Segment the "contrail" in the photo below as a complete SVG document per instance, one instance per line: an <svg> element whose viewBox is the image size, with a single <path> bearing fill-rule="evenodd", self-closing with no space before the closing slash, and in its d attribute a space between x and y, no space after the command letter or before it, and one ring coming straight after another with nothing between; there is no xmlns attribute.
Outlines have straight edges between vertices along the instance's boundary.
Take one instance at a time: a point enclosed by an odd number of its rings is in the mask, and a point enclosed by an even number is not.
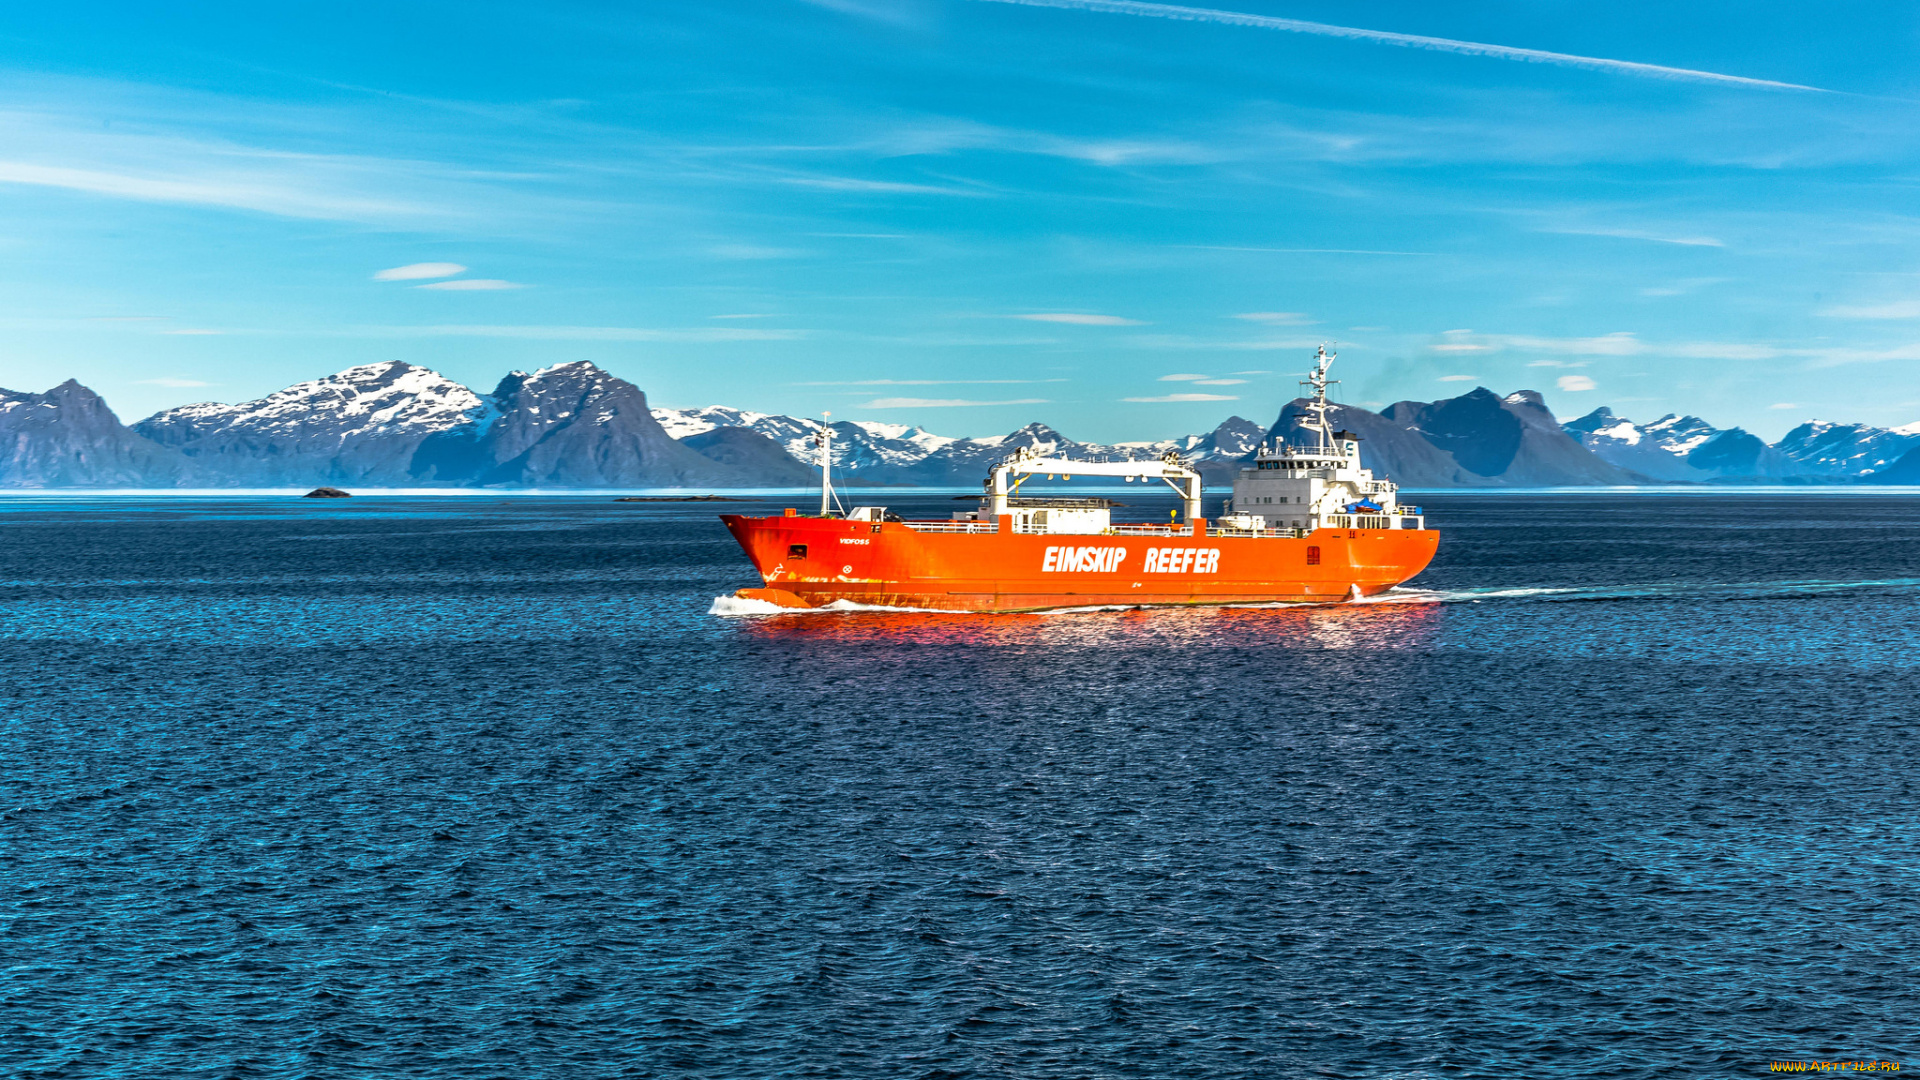
<svg viewBox="0 0 1920 1080"><path fill-rule="evenodd" d="M1833 93L1819 87L1659 65L1349 27L1228 11L1131 0L980 0L1026 6L1089 11L1240 26L1360 40L1406 47L1621 73L1654 78L1773 89Z"/></svg>

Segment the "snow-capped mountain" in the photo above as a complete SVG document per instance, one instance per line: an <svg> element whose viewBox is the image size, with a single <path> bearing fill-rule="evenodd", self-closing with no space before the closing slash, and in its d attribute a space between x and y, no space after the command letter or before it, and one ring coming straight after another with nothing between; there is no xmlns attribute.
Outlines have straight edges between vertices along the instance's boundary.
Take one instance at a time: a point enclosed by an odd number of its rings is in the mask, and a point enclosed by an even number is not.
<svg viewBox="0 0 1920 1080"><path fill-rule="evenodd" d="M0 390L0 486L403 485L772 487L811 485L817 476L816 419L729 408L651 409L641 388L582 360L506 376L489 395L402 361L363 365L238 404L201 403L169 409L124 428L95 393L71 381L39 395ZM1815 421L1799 426L1773 447L1740 428L1720 429L1697 417L1670 414L1643 426L1603 408L1561 426L1535 391L1500 396L1482 387L1453 399L1399 402L1379 412L1336 404L1329 419L1364 436L1368 464L1405 485L1427 487L1822 479L1920 478L1920 423L1892 429ZM1195 462L1212 483L1224 483L1263 440L1298 440L1302 402L1295 401L1269 430L1236 415L1206 434L1104 445L1080 442L1038 422L1001 436L951 437L908 425L842 419L833 423L835 474L845 484L972 486L998 461L1019 448L1087 460L1138 459L1176 452Z"/></svg>
<svg viewBox="0 0 1920 1080"><path fill-rule="evenodd" d="M1660 481L1692 481L1733 478L1778 479L1797 477L1859 478L1889 467L1906 452L1920 446L1920 424L1892 429L1814 421L1798 426L1772 446L1740 428L1720 429L1697 417L1669 415L1642 426L1601 408L1565 425L1568 432L1603 458Z"/></svg>
<svg viewBox="0 0 1920 1080"><path fill-rule="evenodd" d="M1174 451L1191 460L1236 460L1252 453L1266 436L1266 429L1237 415L1230 417L1215 429L1203 435L1190 435L1168 440L1115 443L1113 449L1124 452L1131 457L1151 457Z"/></svg>
<svg viewBox="0 0 1920 1080"><path fill-rule="evenodd" d="M834 469L848 476L876 480L884 471L910 468L959 440L934 434L913 426L864 421L837 421L832 424ZM720 428L746 428L775 441L797 460L817 465L818 451L813 442L820 421L786 415L758 413L719 405L698 410L653 409L654 416L672 437L683 440Z"/></svg>
<svg viewBox="0 0 1920 1080"><path fill-rule="evenodd" d="M198 403L163 411L134 424L133 430L148 439L176 450L226 482L264 485L322 483L405 483L416 479L411 466L416 452L430 436L465 426L485 426L495 414L490 403L468 388L427 369L396 361L354 367L325 378L296 384L263 398L236 404Z"/></svg>
<svg viewBox="0 0 1920 1080"><path fill-rule="evenodd" d="M938 435L916 426L866 421L836 421L832 424L834 472L852 483L967 485L979 479L996 461L1022 447L1090 459L1135 459L1156 457L1172 449L1202 464L1235 460L1251 452L1265 432L1259 425L1234 416L1210 433L1167 440L1097 444L1070 440L1045 424L1033 423L1007 435L964 438ZM729 427L751 430L780 444L793 459L817 469L818 451L813 440L819 420L714 406L700 409L653 409L656 420L677 439L692 440Z"/></svg>
<svg viewBox="0 0 1920 1080"><path fill-rule="evenodd" d="M1645 426L1617 416L1608 408L1602 407L1564 425L1567 433L1607 462L1661 482L1689 482L1706 480L1716 474L1689 462L1689 455L1720 434L1721 430L1695 416L1666 415Z"/></svg>
<svg viewBox="0 0 1920 1080"><path fill-rule="evenodd" d="M652 414L669 436L677 440L724 427L739 427L751 429L778 441L806 437L818 427L818 421L783 415L761 413L722 406L712 406L700 409L652 408Z"/></svg>
<svg viewBox="0 0 1920 1080"><path fill-rule="evenodd" d="M631 485L638 486L708 485L751 482L737 470L685 447L659 428L639 388L583 361L509 375L485 397L435 372L399 361L364 365L239 404L201 403L163 411L136 424L134 431L185 456L211 483L248 485L375 484Z"/></svg>
<svg viewBox="0 0 1920 1080"><path fill-rule="evenodd" d="M643 390L587 361L577 361L505 376L489 397L499 419L471 426L476 449L479 483L584 487L626 485L671 486L752 482L732 469L681 445L663 430L650 411Z"/></svg>
<svg viewBox="0 0 1920 1080"><path fill-rule="evenodd" d="M1889 467L1907 453L1920 446L1920 422L1886 430L1862 424L1839 424L1816 420L1797 426L1773 447L1805 471L1815 475L1863 476Z"/></svg>

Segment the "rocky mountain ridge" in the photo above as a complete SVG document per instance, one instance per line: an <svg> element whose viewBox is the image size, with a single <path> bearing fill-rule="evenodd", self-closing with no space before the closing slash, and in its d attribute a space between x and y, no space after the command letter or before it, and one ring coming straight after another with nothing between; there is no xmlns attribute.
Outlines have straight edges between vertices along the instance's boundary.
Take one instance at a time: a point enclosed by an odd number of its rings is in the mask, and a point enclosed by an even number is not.
<svg viewBox="0 0 1920 1080"><path fill-rule="evenodd" d="M1327 414L1332 426L1361 435L1363 461L1374 471L1408 487L1511 487L1611 485L1641 482L1635 475L1603 460L1571 438L1554 419L1538 393L1524 390L1502 397L1483 387L1457 397L1433 402L1400 401L1377 413L1350 405L1334 405ZM1267 437L1299 446L1312 438L1302 424L1307 414L1305 398L1286 405Z"/></svg>
<svg viewBox="0 0 1920 1080"><path fill-rule="evenodd" d="M1034 422L1004 436L961 438L939 436L918 427L865 421L833 421L833 469L842 482L857 484L949 486L976 484L992 464L1021 447L1083 459L1132 460L1151 458L1176 450L1206 469L1240 459L1252 450L1264 431L1256 424L1233 416L1212 432L1171 440L1102 444L1073 441L1047 425ZM820 422L787 415L757 413L718 406L692 410L654 409L654 414L666 431L691 444L715 431L733 428L753 431L780 445L795 460L817 469L818 453L813 441Z"/></svg>
<svg viewBox="0 0 1920 1080"><path fill-rule="evenodd" d="M1720 429L1698 417L1668 414L1644 426L1616 415L1604 406L1564 425L1567 433L1608 462L1662 482L1758 482L1788 480L1868 480L1890 469L1904 454L1920 447L1920 423L1891 429L1816 421L1801 424L1773 445L1739 428Z"/></svg>
<svg viewBox="0 0 1920 1080"><path fill-rule="evenodd" d="M491 402L464 386L429 370L398 362L353 367L326 378L300 383L260 399L237 404L197 403L163 411L131 425L133 433L176 451L195 464L195 474L266 486L325 482L355 484L399 484L413 481L412 462L421 445L435 435L465 427L486 427L498 414Z"/></svg>
<svg viewBox="0 0 1920 1080"><path fill-rule="evenodd" d="M584 360L508 375L484 395L427 369L400 362L362 365L240 404L200 403L165 410L128 427L90 390L71 380L40 395L0 390L0 487L432 486L559 487L793 487L816 482L815 420L715 406L702 409L652 409L640 388ZM1738 428L1720 429L1697 417L1668 415L1643 426L1601 407L1563 426L1533 390L1500 396L1483 387L1450 399L1397 402L1378 412L1343 404L1329 410L1332 423L1361 435L1367 465L1408 487L1496 487L1699 482L1915 482L1920 479L1920 424L1891 429L1810 421L1771 445ZM1145 459L1175 451L1196 463L1212 484L1225 482L1264 441L1302 442L1303 401L1295 400L1269 428L1232 416L1210 432L1165 440L1099 444L1076 441L1039 422L1000 436L948 437L915 426L847 420L833 422L835 476L851 485L973 486L999 459L1020 448L1084 459Z"/></svg>
<svg viewBox="0 0 1920 1080"><path fill-rule="evenodd" d="M640 389L587 362L564 363L530 373L512 371L486 396L414 364L390 362L359 366L242 404L198 403L164 411L132 425L133 433L177 452L191 464L187 479L212 486L354 485L645 486L751 484L754 476L686 447L659 427Z"/></svg>
<svg viewBox="0 0 1920 1080"><path fill-rule="evenodd" d="M0 389L0 487L27 488L83 486L94 487L171 487L191 479L193 470L182 455L138 435L122 425L101 397L71 378L41 395Z"/></svg>

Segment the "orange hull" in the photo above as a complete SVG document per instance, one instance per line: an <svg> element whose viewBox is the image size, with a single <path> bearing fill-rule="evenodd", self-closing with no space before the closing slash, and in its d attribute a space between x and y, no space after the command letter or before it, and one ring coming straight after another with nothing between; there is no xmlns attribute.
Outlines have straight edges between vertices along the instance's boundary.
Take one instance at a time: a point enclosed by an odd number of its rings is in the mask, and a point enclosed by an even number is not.
<svg viewBox="0 0 1920 1080"><path fill-rule="evenodd" d="M839 601L885 606L999 612L1093 605L1196 605L1259 602L1331 602L1380 593L1413 577L1431 562L1440 535L1434 530L1320 530L1303 537L1207 535L1203 523L1162 535L1103 535L1015 534L1006 520L997 532L919 531L904 524L827 518L721 516L768 586L739 594L789 607L812 607Z"/></svg>

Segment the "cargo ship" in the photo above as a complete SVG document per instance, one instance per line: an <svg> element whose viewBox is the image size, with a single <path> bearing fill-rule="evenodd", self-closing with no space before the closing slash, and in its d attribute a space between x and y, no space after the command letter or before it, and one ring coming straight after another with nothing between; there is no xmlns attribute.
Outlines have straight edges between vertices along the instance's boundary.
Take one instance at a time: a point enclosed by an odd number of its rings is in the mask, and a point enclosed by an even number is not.
<svg viewBox="0 0 1920 1080"><path fill-rule="evenodd" d="M907 520L873 505L837 511L831 476L831 431L824 427L814 441L822 456L821 507L816 515L789 508L780 516L720 516L762 577L763 587L740 589L735 596L794 610L848 604L957 611L1016 612L1087 606L1217 605L1271 602L1334 603L1379 594L1415 576L1430 563L1439 541L1418 507L1399 503L1396 484L1362 466L1359 435L1332 429L1327 419L1330 353L1322 346L1303 384L1311 389L1301 430L1306 446L1277 441L1261 445L1234 478L1232 494L1215 520L1203 517L1202 475L1175 452L1151 460L1079 461L1020 450L992 467L977 508L942 520ZM1116 523L1112 499L1021 494L1021 486L1038 477L1094 477L1167 485L1181 498L1181 518L1163 523Z"/></svg>

